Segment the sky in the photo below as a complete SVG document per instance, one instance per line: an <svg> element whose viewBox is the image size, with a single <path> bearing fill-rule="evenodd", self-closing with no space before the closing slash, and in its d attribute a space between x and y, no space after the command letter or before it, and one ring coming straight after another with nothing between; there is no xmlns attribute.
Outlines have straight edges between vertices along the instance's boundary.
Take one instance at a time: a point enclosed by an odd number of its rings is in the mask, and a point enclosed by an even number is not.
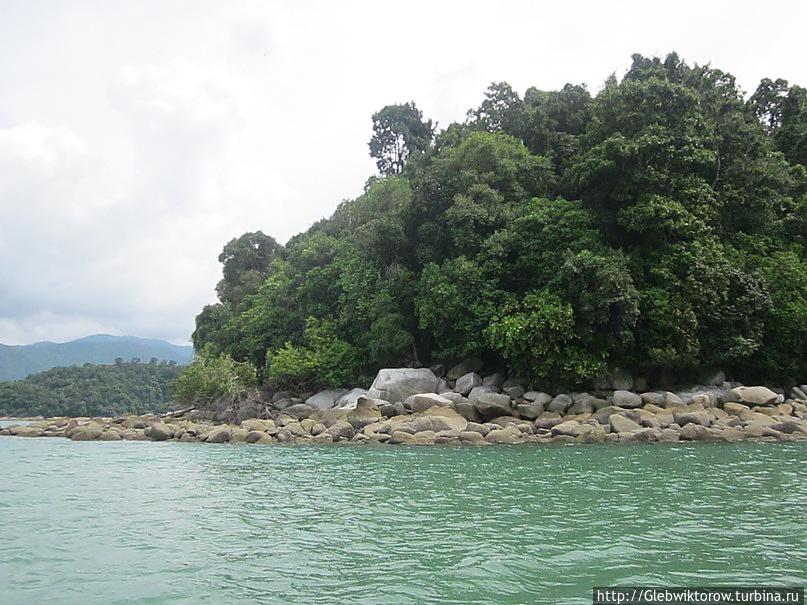
<svg viewBox="0 0 807 605"><path fill-rule="evenodd" d="M742 88L751 93L762 77L779 77L807 86L807 65L802 34L807 15L807 2L777 3L775 12L762 2L535 1L354 1L124 0L0 0L0 344L24 344L42 340L62 341L94 333L127 334L188 343L198 310L215 300L214 288L222 272L216 258L227 241L245 232L261 230L282 242L333 211L342 200L358 196L375 166L368 153L372 114L386 104L414 101L426 116L444 127L478 105L491 81L507 81L522 93L531 86L554 91L568 82L586 84L594 94L610 74L623 75L633 52L662 56L674 49L689 63L709 64L734 74Z"/></svg>

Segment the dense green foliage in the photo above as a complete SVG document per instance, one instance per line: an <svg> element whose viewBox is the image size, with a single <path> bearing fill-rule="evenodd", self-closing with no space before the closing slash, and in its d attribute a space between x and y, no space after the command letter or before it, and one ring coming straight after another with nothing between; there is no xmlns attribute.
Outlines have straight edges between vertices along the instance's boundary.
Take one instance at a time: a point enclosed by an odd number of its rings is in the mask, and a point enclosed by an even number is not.
<svg viewBox="0 0 807 605"><path fill-rule="evenodd" d="M0 383L0 415L17 416L93 416L98 415L109 416L126 413L139 413L165 410L171 400L169 385L180 373L181 368L174 362L159 362L153 358L149 363L142 363L136 359L126 363L120 358L112 365L97 365L87 364L83 366L57 367L18 381Z"/></svg>
<svg viewBox="0 0 807 605"><path fill-rule="evenodd" d="M56 367L87 364L111 364L118 358L130 359L134 358L147 359L154 357L159 360L174 361L180 364L190 363L193 355L192 346L178 346L162 340L140 338L129 336L116 336L101 334L96 334L64 343L40 342L28 345L0 345L0 381L16 380L24 378L29 375Z"/></svg>
<svg viewBox="0 0 807 605"><path fill-rule="evenodd" d="M170 392L179 404L194 405L227 399L233 400L244 395L257 384L257 374L254 365L248 362L236 362L226 353L217 353L209 346L201 352L194 359L170 385Z"/></svg>
<svg viewBox="0 0 807 605"><path fill-rule="evenodd" d="M476 354L536 385L574 385L595 379L613 365L631 366L651 376L718 366L742 378L803 379L807 374L807 156L807 97L803 88L765 79L747 100L731 75L709 66L688 66L673 53L664 59L636 56L621 82L611 77L595 97L583 86L568 85L559 91L528 90L522 97L504 82L491 85L481 106L437 134L413 104L390 106L375 114L371 153L378 161L381 177L370 180L362 197L342 203L332 215L281 246L263 234L248 234L228 244L224 260L225 280L250 283L239 296L225 295L198 315L194 343L253 363L269 383L310 387L344 385L383 366L418 364ZM270 250L247 277L233 263L249 265L261 245Z"/></svg>

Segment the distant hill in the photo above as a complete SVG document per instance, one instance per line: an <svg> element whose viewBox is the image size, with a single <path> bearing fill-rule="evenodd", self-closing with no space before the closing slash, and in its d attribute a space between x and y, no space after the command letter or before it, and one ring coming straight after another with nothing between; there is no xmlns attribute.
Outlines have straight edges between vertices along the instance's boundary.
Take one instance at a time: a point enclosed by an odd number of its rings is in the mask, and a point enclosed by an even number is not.
<svg viewBox="0 0 807 605"><path fill-rule="evenodd" d="M21 345L9 346L0 344L0 381L5 381L21 379L31 374L41 372L55 367L81 365L85 363L100 364L111 364L118 358L128 361L136 357L147 363L152 357L160 361L174 361L180 364L190 363L194 351L191 346L178 346L162 340L141 338L129 336L117 336L98 334L63 343L47 342L39 342L29 345Z"/></svg>

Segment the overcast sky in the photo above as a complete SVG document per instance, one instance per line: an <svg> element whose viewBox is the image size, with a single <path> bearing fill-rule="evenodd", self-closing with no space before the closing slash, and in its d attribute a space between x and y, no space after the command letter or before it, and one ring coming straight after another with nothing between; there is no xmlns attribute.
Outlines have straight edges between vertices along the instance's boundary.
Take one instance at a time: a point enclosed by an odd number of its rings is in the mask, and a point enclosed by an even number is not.
<svg viewBox="0 0 807 605"><path fill-rule="evenodd" d="M386 104L414 100L427 116L444 125L463 118L467 109L478 105L489 82L507 80L522 94L529 86L556 90L567 82L584 83L595 93L610 73L624 74L633 51L653 56L675 49L689 62L708 63L733 73L747 92L766 76L807 84L803 29L807 16L806 2L777 3L775 11L763 3L688 1L439 2L194 1L0 1L0 342L9 344L68 339L99 332L164 338L179 343L188 342L196 312L213 300L220 269L216 259L223 245L234 236L259 229L283 241L334 210L340 200L357 196L375 167L367 152L372 113Z"/></svg>

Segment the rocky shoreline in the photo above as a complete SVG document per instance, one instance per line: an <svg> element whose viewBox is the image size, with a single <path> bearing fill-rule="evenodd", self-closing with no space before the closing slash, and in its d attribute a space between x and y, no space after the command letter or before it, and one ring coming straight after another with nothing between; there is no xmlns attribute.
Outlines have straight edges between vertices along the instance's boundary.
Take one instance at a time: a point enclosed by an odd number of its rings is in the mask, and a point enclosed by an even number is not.
<svg viewBox="0 0 807 605"><path fill-rule="evenodd" d="M370 443L420 445L456 443L480 445L484 444L715 441L807 441L807 385L791 388L787 394L762 386L745 386L723 380L719 385L703 385L677 392L661 390L638 392L624 388L608 388L590 393L561 393L553 396L540 391L526 391L516 382L494 374L483 378L474 370L464 371L476 362L467 360L438 377L433 369L381 369L371 388L320 392L304 399L276 393L270 400L252 399L212 411L187 410L161 415L123 416L112 418L49 418L0 429L0 435L26 437L63 437L76 441L164 441L263 444L294 443ZM605 386L627 386L624 374Z"/></svg>

